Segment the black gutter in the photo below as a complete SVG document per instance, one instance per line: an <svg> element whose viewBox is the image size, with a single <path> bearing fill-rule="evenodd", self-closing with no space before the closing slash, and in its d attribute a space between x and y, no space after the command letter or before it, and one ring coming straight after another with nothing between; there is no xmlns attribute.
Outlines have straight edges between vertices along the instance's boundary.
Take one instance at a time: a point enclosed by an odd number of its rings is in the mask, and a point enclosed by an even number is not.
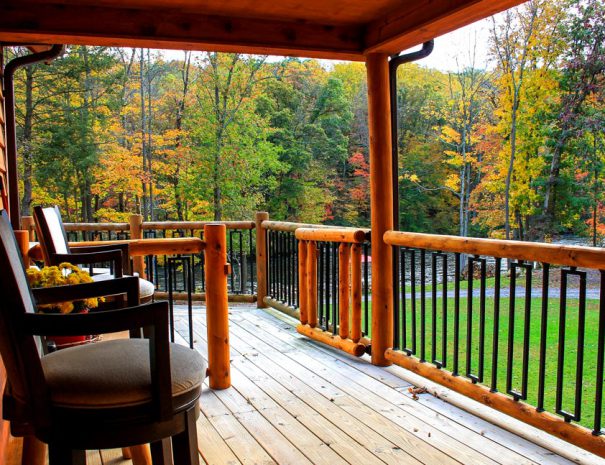
<svg viewBox="0 0 605 465"><path fill-rule="evenodd" d="M393 216L393 224L395 230L399 230L400 225L399 210L398 149L398 126L397 103L397 73L398 67L404 64L419 60L430 55L434 48L434 40L424 42L420 50L401 55L396 55L392 56L389 62L389 81L390 91L391 125L392 163ZM399 291L400 287L399 278L399 255L396 248L393 248L393 297L394 315L399 316ZM394 321L393 329L394 343L396 347L399 343L399 321Z"/></svg>
<svg viewBox="0 0 605 465"><path fill-rule="evenodd" d="M13 59L5 65L3 78L4 82L6 138L6 158L8 178L8 186L10 214L11 223L14 230L20 230L20 210L18 188L17 149L15 111L14 76L15 71L19 68L43 61L49 62L63 54L65 47L64 45L53 45L51 49L43 52L35 53Z"/></svg>

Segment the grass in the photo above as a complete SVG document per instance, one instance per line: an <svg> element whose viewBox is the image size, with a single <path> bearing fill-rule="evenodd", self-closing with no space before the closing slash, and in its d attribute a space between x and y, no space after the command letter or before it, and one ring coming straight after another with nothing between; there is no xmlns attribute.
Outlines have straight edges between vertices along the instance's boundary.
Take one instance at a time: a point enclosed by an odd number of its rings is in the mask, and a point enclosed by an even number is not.
<svg viewBox="0 0 605 465"><path fill-rule="evenodd" d="M582 395L580 424L592 429L594 420L599 309L599 300L586 300L583 373L581 388ZM563 410L573 413L576 386L577 350L579 315L579 299L567 299L563 367ZM556 386L558 359L560 298L550 298L548 302L547 318L545 372L545 410L555 413ZM479 363L480 302L479 297L472 297L470 369L467 365L468 298L461 296L459 322L459 373L465 375L468 370L477 376ZM529 314L528 390L526 402L537 406L540 362L540 341L542 298L531 298ZM525 297L515 298L512 364L512 389L521 391L524 328L525 320ZM425 357L427 361L442 360L443 326L442 298L435 299L436 310L435 355L432 346L433 301L429 292L425 300ZM509 329L509 298L500 298L500 304L496 367L497 382L496 387L500 392L506 392L506 381ZM487 297L485 304L485 328L483 384L491 386L493 367L495 307L493 297ZM445 339L445 368L451 371L453 367L454 337L454 297L446 299L447 309L446 313L447 333ZM411 303L409 297L406 301L405 336L407 349L413 346ZM419 295L416 300L416 357L421 355L421 300ZM402 329L404 317L399 317L400 337L398 346L403 347ZM371 316L371 302L368 303Z"/></svg>

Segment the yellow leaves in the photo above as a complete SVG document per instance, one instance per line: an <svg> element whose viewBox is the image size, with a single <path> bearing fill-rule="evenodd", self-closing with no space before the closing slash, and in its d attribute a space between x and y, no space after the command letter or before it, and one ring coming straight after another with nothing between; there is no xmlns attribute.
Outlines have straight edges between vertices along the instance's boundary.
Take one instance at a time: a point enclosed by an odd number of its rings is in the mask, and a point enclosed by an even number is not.
<svg viewBox="0 0 605 465"><path fill-rule="evenodd" d="M461 138L460 133L453 128L449 126L443 126L441 132L441 137L443 141L447 143L460 144L461 142Z"/></svg>
<svg viewBox="0 0 605 465"><path fill-rule="evenodd" d="M457 192L460 188L460 179L458 175L456 174L451 174L447 176L447 177L444 184L444 186Z"/></svg>
<svg viewBox="0 0 605 465"><path fill-rule="evenodd" d="M412 173L404 173L403 175L399 177L399 180L407 180L413 183L419 184L421 181L419 177L416 174Z"/></svg>

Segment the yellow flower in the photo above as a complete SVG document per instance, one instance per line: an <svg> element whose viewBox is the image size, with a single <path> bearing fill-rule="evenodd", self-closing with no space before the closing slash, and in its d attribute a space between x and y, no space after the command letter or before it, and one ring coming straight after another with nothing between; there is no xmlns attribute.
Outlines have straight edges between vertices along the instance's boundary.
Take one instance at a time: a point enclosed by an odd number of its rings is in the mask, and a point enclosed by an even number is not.
<svg viewBox="0 0 605 465"><path fill-rule="evenodd" d="M94 282L92 278L87 271L82 270L78 267L69 263L65 262L57 266L46 267L41 270L32 269L27 271L27 277L31 287L50 287L66 285L71 285ZM63 313L69 313L74 310L74 306L73 302L66 302L54 305L42 305L38 307L40 311L48 310ZM78 308L85 307L90 308L94 308L98 307L99 298L92 298L88 299L84 299ZM103 297L100 301L104 301Z"/></svg>

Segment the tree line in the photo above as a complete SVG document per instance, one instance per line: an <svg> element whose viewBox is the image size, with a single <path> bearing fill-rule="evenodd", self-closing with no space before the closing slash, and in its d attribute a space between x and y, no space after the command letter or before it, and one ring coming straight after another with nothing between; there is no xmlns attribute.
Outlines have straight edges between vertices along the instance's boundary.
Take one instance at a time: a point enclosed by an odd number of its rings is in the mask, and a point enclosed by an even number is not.
<svg viewBox="0 0 605 465"><path fill-rule="evenodd" d="M169 60L154 50L71 46L64 56L47 65L35 65L18 72L16 86L22 214L29 214L32 204L58 204L70 221L121 221L134 211L151 220L219 220L251 218L254 211L263 209L279 220L369 226L369 177L366 81L363 63L335 63L235 54L182 52L181 58ZM532 0L493 19L489 31L491 66L485 70L476 65L474 45L456 72L444 72L412 63L399 68L397 89L400 219L401 230L536 240L567 231L599 239L605 232L605 203L603 187L605 135L605 0L566 0L555 5L545 0ZM7 58L27 52L13 47Z"/></svg>

